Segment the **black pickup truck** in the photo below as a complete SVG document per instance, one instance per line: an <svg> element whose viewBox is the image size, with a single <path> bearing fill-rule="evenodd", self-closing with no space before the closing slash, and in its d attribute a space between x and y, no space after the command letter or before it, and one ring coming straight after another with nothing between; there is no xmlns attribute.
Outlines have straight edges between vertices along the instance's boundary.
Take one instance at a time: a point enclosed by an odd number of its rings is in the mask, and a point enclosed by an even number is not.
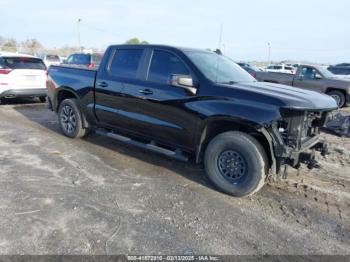
<svg viewBox="0 0 350 262"><path fill-rule="evenodd" d="M297 168L304 162L313 167L315 150L326 154L326 144L319 139L319 128L323 126L328 112L338 108L335 100L328 96L314 92L271 83L260 83L228 58L211 51L155 45L115 45L108 48L97 71L93 70L60 66L51 66L48 72L47 90L49 106L58 113L60 126L65 135L73 138L82 137L90 130L117 140L154 151L182 160L190 160L199 164L204 163L206 173L212 182L223 191L234 196L244 196L253 194L263 186L268 174L280 175L287 165Z"/></svg>

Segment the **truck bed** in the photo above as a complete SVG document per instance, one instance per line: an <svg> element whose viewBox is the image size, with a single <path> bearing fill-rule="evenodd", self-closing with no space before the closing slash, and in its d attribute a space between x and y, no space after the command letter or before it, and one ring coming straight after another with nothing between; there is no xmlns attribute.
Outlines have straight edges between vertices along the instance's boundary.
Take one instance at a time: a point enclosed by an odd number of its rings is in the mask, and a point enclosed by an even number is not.
<svg viewBox="0 0 350 262"><path fill-rule="evenodd" d="M293 85L294 75L285 73L269 72L257 72L256 77L257 80L261 82L267 82L283 84L291 86Z"/></svg>
<svg viewBox="0 0 350 262"><path fill-rule="evenodd" d="M97 71L96 69L80 68L76 67L64 66L50 66L49 71L48 69L50 78L54 81L57 87L69 87L75 90L79 90L83 88L94 88L94 84Z"/></svg>

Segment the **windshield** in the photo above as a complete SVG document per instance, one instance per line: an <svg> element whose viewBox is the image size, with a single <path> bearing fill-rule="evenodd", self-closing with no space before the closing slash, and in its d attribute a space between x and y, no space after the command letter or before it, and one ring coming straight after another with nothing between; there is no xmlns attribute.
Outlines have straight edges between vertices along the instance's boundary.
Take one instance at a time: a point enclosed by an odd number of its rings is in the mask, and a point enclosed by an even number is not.
<svg viewBox="0 0 350 262"><path fill-rule="evenodd" d="M317 68L322 75L326 78L330 78L335 77L337 76L335 75L331 72L325 67L319 67Z"/></svg>
<svg viewBox="0 0 350 262"><path fill-rule="evenodd" d="M195 51L187 51L186 54L191 60L208 79L216 83L222 83L229 84L239 82L255 82L256 80L248 73L244 70L238 65L230 59L224 56L217 54L213 52Z"/></svg>

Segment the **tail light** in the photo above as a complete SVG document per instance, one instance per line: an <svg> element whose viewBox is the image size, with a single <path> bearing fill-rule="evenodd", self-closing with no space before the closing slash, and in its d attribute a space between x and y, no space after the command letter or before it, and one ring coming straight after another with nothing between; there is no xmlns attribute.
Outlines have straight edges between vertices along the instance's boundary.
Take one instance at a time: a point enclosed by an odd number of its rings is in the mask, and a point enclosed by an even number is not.
<svg viewBox="0 0 350 262"><path fill-rule="evenodd" d="M0 68L0 74L8 74L13 70L11 68Z"/></svg>
<svg viewBox="0 0 350 262"><path fill-rule="evenodd" d="M89 64L88 63L88 68L94 68L96 65L93 63Z"/></svg>
<svg viewBox="0 0 350 262"><path fill-rule="evenodd" d="M256 72L252 72L254 73L252 74L255 79L256 79L257 73Z"/></svg>

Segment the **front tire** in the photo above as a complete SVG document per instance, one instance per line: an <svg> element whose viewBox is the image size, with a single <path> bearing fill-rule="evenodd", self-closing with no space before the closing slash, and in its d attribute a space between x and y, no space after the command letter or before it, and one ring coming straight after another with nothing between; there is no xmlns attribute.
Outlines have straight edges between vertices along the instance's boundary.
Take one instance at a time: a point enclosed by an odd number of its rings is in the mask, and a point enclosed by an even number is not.
<svg viewBox="0 0 350 262"><path fill-rule="evenodd" d="M340 108L344 106L345 104L345 95L340 91L334 90L327 93L327 94L333 98L334 98L337 103L338 107Z"/></svg>
<svg viewBox="0 0 350 262"><path fill-rule="evenodd" d="M206 173L209 178L219 189L228 194L238 197L242 197L251 195L260 190L264 184L268 170L268 160L265 151L259 142L253 137L244 133L236 131L230 131L218 135L210 142L205 152L204 162Z"/></svg>
<svg viewBox="0 0 350 262"><path fill-rule="evenodd" d="M64 99L66 100L62 101L59 107L58 113L59 123L62 131L67 137L74 138L80 138L86 135L87 131L87 129L83 127L83 117L78 105L78 103L76 99Z"/></svg>

